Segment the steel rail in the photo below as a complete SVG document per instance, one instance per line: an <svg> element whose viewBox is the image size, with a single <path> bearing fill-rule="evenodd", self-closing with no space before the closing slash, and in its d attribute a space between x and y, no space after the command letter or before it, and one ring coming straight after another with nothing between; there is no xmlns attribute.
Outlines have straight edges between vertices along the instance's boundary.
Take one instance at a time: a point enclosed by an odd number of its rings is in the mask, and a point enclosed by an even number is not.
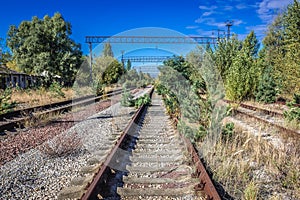
<svg viewBox="0 0 300 200"><path fill-rule="evenodd" d="M281 131L289 134L296 135L300 136L300 132L289 128L284 127L278 124L274 123L255 115L244 112L240 110L234 110L240 114L245 115L249 117L263 122L267 124L275 127ZM278 112L267 109L261 108L255 106L242 103L239 104L240 107L245 108L249 110L258 111L262 112L268 115L284 117L283 113ZM229 103L236 103L236 102L229 100L224 100L224 102Z"/></svg>
<svg viewBox="0 0 300 200"><path fill-rule="evenodd" d="M197 186L196 190L203 190L204 192L207 197L205 198L208 200L221 200L221 198L218 193L213 183L204 166L197 152L197 151L191 142L187 137L183 136L182 136L184 140L187 147L188 152L189 152L196 167L196 174L195 174L199 179L200 183Z"/></svg>
<svg viewBox="0 0 300 200"><path fill-rule="evenodd" d="M0 123L0 133L3 133L4 131L16 129L14 128L18 127L23 127L23 124L28 120L34 116L35 117L46 114L50 113L59 112L65 112L71 110L72 107L77 106L81 106L90 104L96 102L100 101L104 96L111 97L109 96L117 95L122 93L122 89L118 89L114 91L109 91L107 94L98 96L89 96L77 98L78 99L64 101L50 104L28 108L21 110L14 111L10 113L4 114L2 114L0 120L1 118L2 123ZM22 113L28 113L32 114L32 117L28 116L22 116ZM33 113L37 111L40 111L37 113ZM6 121L3 120L8 120Z"/></svg>
<svg viewBox="0 0 300 200"><path fill-rule="evenodd" d="M94 177L93 181L88 186L86 191L81 198L81 200L86 200L97 199L98 192L99 190L98 186L101 181L103 181L105 173L109 168L109 164L120 146L125 139L126 135L134 129L139 120L146 108L146 106L142 105L135 114L132 119L126 127L116 144L111 151L102 165L98 172ZM181 136L185 142L188 151L192 157L192 159L197 169L196 174L199 179L199 184L195 188L195 190L202 190L205 194L208 200L221 200L221 199L207 172L199 157L195 148L187 137L181 135ZM152 94L153 90L152 88L150 95Z"/></svg>
<svg viewBox="0 0 300 200"><path fill-rule="evenodd" d="M108 155L105 161L94 178L93 180L88 187L87 191L85 193L82 197L81 199L84 200L97 199L98 192L97 187L97 186L103 177L103 176L108 169L109 163L111 162L114 155L120 147L120 146L124 140L125 136L135 128L135 124L137 123L140 118L142 114L145 110L146 106L143 104L137 111L134 115L132 119L125 129L122 133L116 144L112 150ZM152 94L154 89L152 88L150 92L150 97Z"/></svg>

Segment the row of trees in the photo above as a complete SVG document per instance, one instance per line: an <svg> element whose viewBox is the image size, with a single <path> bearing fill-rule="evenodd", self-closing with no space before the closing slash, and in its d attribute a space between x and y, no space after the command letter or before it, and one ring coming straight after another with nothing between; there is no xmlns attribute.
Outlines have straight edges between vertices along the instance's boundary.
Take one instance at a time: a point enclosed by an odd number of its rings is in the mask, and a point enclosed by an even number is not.
<svg viewBox="0 0 300 200"><path fill-rule="evenodd" d="M300 11L299 2L295 0L287 9L284 13L280 14L270 26L266 36L263 41L263 47L261 48L254 32L252 30L243 41L239 40L235 35L229 39L224 39L219 41L218 45L212 48L209 45L204 49L199 48L187 55L187 59L180 57L176 57L164 62L165 67L160 68L160 74L156 83L158 92L162 95L169 114L178 121L178 127L179 131L195 140L203 139L209 132L216 133L220 133L221 129L218 130L214 129L220 127L219 119L226 114L226 109L220 107L217 109L217 101L226 95L226 98L238 101L253 99L262 102L269 103L274 102L279 95L285 98L290 98L300 91ZM281 25L278 26L279 21Z"/></svg>
<svg viewBox="0 0 300 200"><path fill-rule="evenodd" d="M7 49L5 50L4 40L0 40L1 48L2 50L1 63L5 63L8 67L16 71L34 75L44 75L43 84L48 87L54 79L61 78L63 81L63 85L68 86L72 85L76 77L79 82L83 82L87 83L91 80L89 66L86 57L82 56L81 47L80 45L71 39L72 29L71 24L65 20L60 13L55 13L53 17L46 15L42 20L37 17L33 17L31 21L24 21L18 26L13 25L9 28L7 42L7 46L12 54L12 57ZM102 56L96 58L93 64L92 79L96 81L98 85L106 85L116 83L120 76L125 73L125 68L124 64L117 61L114 57L112 49L110 44L106 42ZM131 65L130 61L127 61L126 71L131 70ZM75 76L80 69L82 74L78 77Z"/></svg>
<svg viewBox="0 0 300 200"><path fill-rule="evenodd" d="M235 35L229 40L224 39L219 42L214 51L208 47L208 51L213 59L221 75L226 87L226 96L233 100L255 99L259 101L268 102L274 102L277 96L280 95L285 98L290 98L295 93L300 92L300 14L300 5L299 1L295 0L293 4L289 5L285 12L278 15L268 29L266 36L263 40L263 45L260 51L258 41L253 31L246 37L244 41L239 41Z"/></svg>

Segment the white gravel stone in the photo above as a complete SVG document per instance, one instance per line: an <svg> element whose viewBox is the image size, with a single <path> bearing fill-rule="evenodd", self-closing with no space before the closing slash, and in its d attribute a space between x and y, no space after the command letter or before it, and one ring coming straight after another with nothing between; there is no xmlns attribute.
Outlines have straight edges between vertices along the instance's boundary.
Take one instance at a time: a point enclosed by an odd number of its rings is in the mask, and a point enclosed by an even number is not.
<svg viewBox="0 0 300 200"><path fill-rule="evenodd" d="M45 154L36 148L20 155L13 160L0 167L0 199L19 199L56 199L60 191L64 188L70 185L70 181L74 178L80 176L80 169L88 164L87 161L92 158L95 157L103 151L104 156L107 152L107 149L112 148L114 144L112 141L121 133L120 130L124 130L127 124L135 110L134 108L124 108L118 103L105 110L92 116L85 120L77 124L67 131L67 133L76 131L81 138L84 145L77 151L68 156L58 157L51 157ZM144 92L136 94L141 96Z"/></svg>

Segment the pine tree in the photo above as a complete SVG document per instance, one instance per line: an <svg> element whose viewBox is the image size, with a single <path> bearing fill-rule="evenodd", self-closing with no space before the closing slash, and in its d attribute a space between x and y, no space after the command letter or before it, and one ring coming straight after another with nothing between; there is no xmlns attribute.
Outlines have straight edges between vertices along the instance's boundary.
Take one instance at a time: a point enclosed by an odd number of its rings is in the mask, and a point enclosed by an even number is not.
<svg viewBox="0 0 300 200"><path fill-rule="evenodd" d="M273 71L272 67L267 67L259 83L258 90L256 94L256 101L262 102L265 103L274 103L278 92L277 87L275 80L273 76Z"/></svg>
<svg viewBox="0 0 300 200"><path fill-rule="evenodd" d="M255 81L257 78L257 69L256 58L259 46L259 44L253 31L249 33L249 34L243 42L242 49L238 52L237 56L233 58L233 63L229 70L226 80L226 94L229 99L236 100L240 101L252 97L253 93L255 89Z"/></svg>
<svg viewBox="0 0 300 200"><path fill-rule="evenodd" d="M128 58L126 66L126 71L130 71L131 69L131 62Z"/></svg>
<svg viewBox="0 0 300 200"><path fill-rule="evenodd" d="M285 74L284 86L286 93L291 94L300 91L300 35L300 3L298 0L294 0L294 3L288 6L287 12L285 13L284 18L285 31L284 38L285 43L284 48L286 52L284 69L285 68L284 74Z"/></svg>
<svg viewBox="0 0 300 200"><path fill-rule="evenodd" d="M240 41L239 41L235 35L228 40L224 39L219 41L215 51L212 57L214 59L215 63L216 66L221 75L222 78L225 83L227 75L229 71L229 70L233 63L233 60L237 55L240 50L242 45Z"/></svg>

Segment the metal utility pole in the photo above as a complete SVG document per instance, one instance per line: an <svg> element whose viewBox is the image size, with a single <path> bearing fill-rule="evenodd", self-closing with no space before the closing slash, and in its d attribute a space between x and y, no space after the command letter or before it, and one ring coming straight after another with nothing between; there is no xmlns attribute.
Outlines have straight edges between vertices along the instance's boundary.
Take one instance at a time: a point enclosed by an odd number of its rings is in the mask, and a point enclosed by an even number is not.
<svg viewBox="0 0 300 200"><path fill-rule="evenodd" d="M220 32L223 31L221 32L225 33L225 31L220 29L214 29L211 31L217 31L217 39L219 42L220 36ZM212 35L214 35L214 32L212 32ZM225 35L226 34L224 34L224 35Z"/></svg>
<svg viewBox="0 0 300 200"><path fill-rule="evenodd" d="M126 51L122 50L121 53L122 54L121 58L121 62L124 68L125 68L124 56L124 52Z"/></svg>
<svg viewBox="0 0 300 200"><path fill-rule="evenodd" d="M90 78L91 84L93 82L92 71L93 56L92 55L92 43L91 42L87 43L89 44L89 48L90 58Z"/></svg>
<svg viewBox="0 0 300 200"><path fill-rule="evenodd" d="M233 27L233 21L231 21L227 20L225 23L227 27L227 37L228 41L230 37L230 29L232 25Z"/></svg>

